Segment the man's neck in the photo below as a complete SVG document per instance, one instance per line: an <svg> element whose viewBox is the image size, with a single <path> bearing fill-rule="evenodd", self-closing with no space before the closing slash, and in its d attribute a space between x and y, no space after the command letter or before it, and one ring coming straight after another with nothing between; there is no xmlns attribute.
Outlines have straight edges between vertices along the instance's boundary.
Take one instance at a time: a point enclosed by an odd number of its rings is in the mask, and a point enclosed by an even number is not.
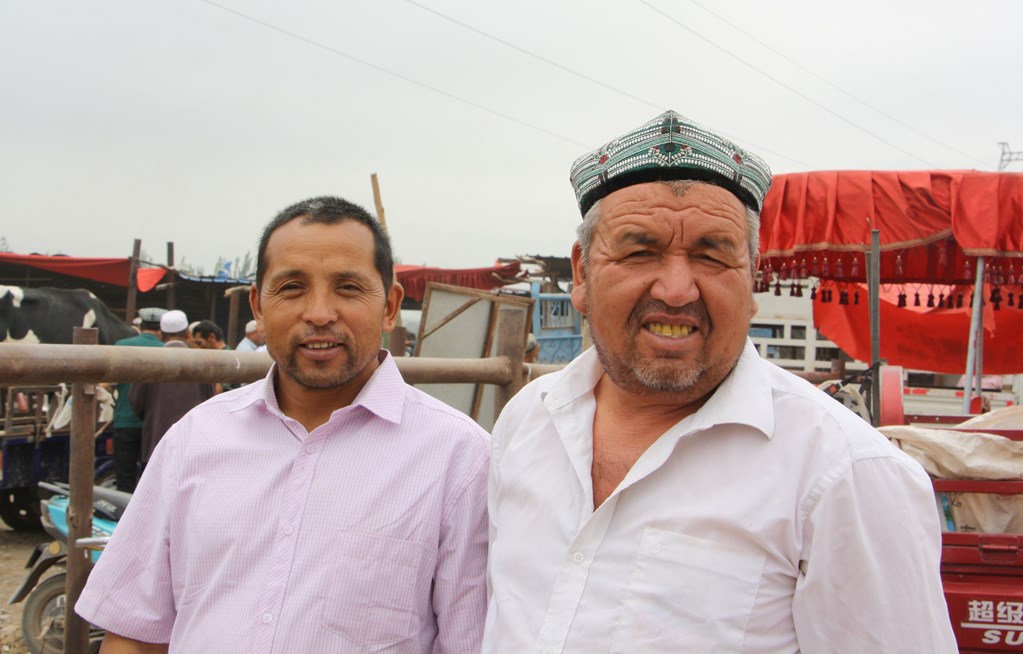
<svg viewBox="0 0 1023 654"><path fill-rule="evenodd" d="M327 388L313 388L303 385L282 372L278 366L274 376L274 390L280 410L287 416L298 421L310 432L327 422L334 411L351 405L380 364L380 360L376 358L357 375L343 384Z"/></svg>

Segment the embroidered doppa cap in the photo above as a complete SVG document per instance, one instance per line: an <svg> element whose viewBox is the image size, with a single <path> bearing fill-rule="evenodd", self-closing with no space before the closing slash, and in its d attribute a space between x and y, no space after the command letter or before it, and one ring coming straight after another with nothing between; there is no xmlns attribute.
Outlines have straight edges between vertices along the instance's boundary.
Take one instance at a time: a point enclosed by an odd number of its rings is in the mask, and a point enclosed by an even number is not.
<svg viewBox="0 0 1023 654"><path fill-rule="evenodd" d="M176 334L187 330L189 324L185 312L178 310L172 310L164 313L160 319L160 330L166 334Z"/></svg>
<svg viewBox="0 0 1023 654"><path fill-rule="evenodd" d="M748 207L759 211L770 186L772 175L767 163L758 156L739 147L727 139L695 123L674 111L669 110L639 127L576 160L571 169L570 178L581 213L585 215L597 200L625 187L646 182L689 179L714 183L731 191Z"/></svg>
<svg viewBox="0 0 1023 654"><path fill-rule="evenodd" d="M162 308L152 307L148 307L142 308L138 311L138 317L142 322L151 323L158 323L167 310Z"/></svg>

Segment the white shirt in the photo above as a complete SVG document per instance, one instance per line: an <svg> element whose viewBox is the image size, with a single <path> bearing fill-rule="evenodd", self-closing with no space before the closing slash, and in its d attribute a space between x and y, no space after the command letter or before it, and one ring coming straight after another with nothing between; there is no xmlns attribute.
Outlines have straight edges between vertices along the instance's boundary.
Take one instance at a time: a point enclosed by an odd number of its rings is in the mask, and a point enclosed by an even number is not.
<svg viewBox="0 0 1023 654"><path fill-rule="evenodd" d="M235 351L256 351L258 346L246 336L236 345Z"/></svg>
<svg viewBox="0 0 1023 654"><path fill-rule="evenodd" d="M494 428L489 500L491 547L488 574L491 596L484 637L484 653L704 653L749 652L953 653L957 651L939 578L940 530L931 484L922 469L866 423L808 383L761 359L749 341L736 368L700 410L669 429L643 454L611 496L594 512L591 476L594 387L603 372L594 350L588 350L562 371L533 381L506 406Z"/></svg>
<svg viewBox="0 0 1023 654"><path fill-rule="evenodd" d="M263 654L417 654L478 652L485 612L487 434L469 418L404 383L389 354L353 401L311 432L281 413L273 389L274 368L264 380L215 397L190 412L163 437L113 538L90 577L75 609L92 623L136 640L170 643L170 653Z"/></svg>

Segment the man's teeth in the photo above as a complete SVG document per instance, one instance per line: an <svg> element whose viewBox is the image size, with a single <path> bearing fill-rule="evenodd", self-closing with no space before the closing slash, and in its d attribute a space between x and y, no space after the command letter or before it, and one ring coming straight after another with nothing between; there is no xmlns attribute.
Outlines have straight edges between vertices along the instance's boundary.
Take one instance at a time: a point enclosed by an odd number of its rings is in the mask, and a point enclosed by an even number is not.
<svg viewBox="0 0 1023 654"><path fill-rule="evenodd" d="M312 349L326 349L335 347L339 344L335 343L312 343L306 345L307 348Z"/></svg>
<svg viewBox="0 0 1023 654"><path fill-rule="evenodd" d="M684 325L657 323L649 323L645 326L648 330L655 334L672 338L680 338L689 335L693 330L692 326Z"/></svg>

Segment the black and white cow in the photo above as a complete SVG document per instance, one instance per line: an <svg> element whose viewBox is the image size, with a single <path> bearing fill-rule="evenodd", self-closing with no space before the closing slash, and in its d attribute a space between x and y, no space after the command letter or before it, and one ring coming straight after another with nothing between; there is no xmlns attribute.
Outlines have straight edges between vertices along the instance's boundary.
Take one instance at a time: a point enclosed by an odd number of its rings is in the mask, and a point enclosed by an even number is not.
<svg viewBox="0 0 1023 654"><path fill-rule="evenodd" d="M96 327L99 331L99 343L107 345L136 334L135 330L116 315L95 295L84 289L63 289L47 287L29 288L0 285L0 342L71 344L73 340L73 327Z"/></svg>

